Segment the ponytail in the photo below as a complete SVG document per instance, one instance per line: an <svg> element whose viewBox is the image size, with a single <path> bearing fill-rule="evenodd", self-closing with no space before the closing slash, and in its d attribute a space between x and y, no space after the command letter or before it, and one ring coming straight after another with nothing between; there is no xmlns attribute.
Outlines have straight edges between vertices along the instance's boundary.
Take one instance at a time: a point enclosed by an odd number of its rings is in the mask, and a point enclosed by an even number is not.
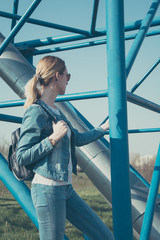
<svg viewBox="0 0 160 240"><path fill-rule="evenodd" d="M26 84L25 88L25 92L26 100L24 106L25 110L26 109L31 105L38 99L41 97L41 91L39 90L37 85L38 85L39 78L38 77L36 73L31 80L28 80L30 81Z"/></svg>

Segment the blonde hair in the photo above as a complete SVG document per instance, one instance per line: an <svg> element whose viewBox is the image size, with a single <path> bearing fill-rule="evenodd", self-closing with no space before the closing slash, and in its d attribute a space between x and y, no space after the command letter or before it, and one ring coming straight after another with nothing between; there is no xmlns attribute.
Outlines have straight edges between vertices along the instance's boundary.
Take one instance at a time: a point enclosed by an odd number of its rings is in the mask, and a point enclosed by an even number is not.
<svg viewBox="0 0 160 240"><path fill-rule="evenodd" d="M59 72L61 74L64 72L65 68L65 62L61 59L57 57L53 56L47 56L39 60L36 69L36 73L33 77L33 78L29 80L25 87L25 92L26 100L24 106L25 110L26 109L38 99L41 97L41 87L49 85L53 77L55 76L56 72Z"/></svg>

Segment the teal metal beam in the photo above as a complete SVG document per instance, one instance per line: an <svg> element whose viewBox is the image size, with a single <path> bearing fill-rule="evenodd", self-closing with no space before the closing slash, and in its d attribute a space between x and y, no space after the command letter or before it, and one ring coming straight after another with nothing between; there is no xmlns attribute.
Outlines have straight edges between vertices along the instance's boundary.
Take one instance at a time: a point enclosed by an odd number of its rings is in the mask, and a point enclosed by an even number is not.
<svg viewBox="0 0 160 240"><path fill-rule="evenodd" d="M108 97L108 90L100 90L98 91L83 92L81 93L65 94L64 96L59 96L56 98L56 102L70 101L79 100L90 99L95 98L99 98ZM134 94L127 91L127 101L128 101L135 104L155 112L160 113L160 105L154 103L146 99ZM15 100L11 101L8 101L0 102L0 108L12 107L23 106L25 101L26 100Z"/></svg>
<svg viewBox="0 0 160 240"><path fill-rule="evenodd" d="M149 128L147 129L132 129L128 130L128 133L131 134L144 133L159 132L160 132L160 128ZM106 131L105 134L108 135L109 133L109 131Z"/></svg>
<svg viewBox="0 0 160 240"><path fill-rule="evenodd" d="M41 20L30 18L25 21L31 24L42 26L50 28L53 28L59 30L66 31L74 33L81 34L88 36L90 35L89 32L81 29L71 27L62 25L49 22L48 22ZM14 19L18 20L21 19L22 16L18 15L5 12L1 11L0 12L0 16L3 17L7 18Z"/></svg>
<svg viewBox="0 0 160 240"><path fill-rule="evenodd" d="M1 153L0 154L0 179L11 193L23 209L35 225L38 229L39 227L38 222L34 206L33 205L31 197L30 190L25 183L18 180L17 180L13 174L9 169L7 160L5 159Z"/></svg>
<svg viewBox="0 0 160 240"><path fill-rule="evenodd" d="M71 50L83 48L96 46L99 45L104 45L102 44L106 43L106 39L101 39L99 40L95 40L88 42L84 42L76 44L69 45L58 47L51 48L47 49L39 50L34 50L28 53L30 55L38 55L51 53L56 52L66 51ZM23 52L23 49L22 50Z"/></svg>
<svg viewBox="0 0 160 240"><path fill-rule="evenodd" d="M156 201L156 197L157 197L160 180L160 144L159 147L156 160L152 177L149 193L147 201L146 208L143 221L140 237L140 240L148 240L150 239L150 235L152 226L153 217L154 213L154 209Z"/></svg>
<svg viewBox="0 0 160 240"><path fill-rule="evenodd" d="M60 95L56 98L56 102L68 101L79 100L90 99L97 98L108 97L108 90L101 90L97 91L94 91L78 93L66 94L62 96ZM10 101L6 101L0 102L0 108L13 107L23 106L25 102L25 100L14 100Z"/></svg>
<svg viewBox="0 0 160 240"><path fill-rule="evenodd" d="M135 60L138 53L149 28L154 17L159 6L160 2L160 0L154 0L146 16L142 22L142 24L134 41L127 56L126 63L126 78L127 78Z"/></svg>
<svg viewBox="0 0 160 240"><path fill-rule="evenodd" d="M3 114L0 114L0 121L10 122L17 123L22 123L22 118L20 117Z"/></svg>
<svg viewBox="0 0 160 240"><path fill-rule="evenodd" d="M128 133L132 134L137 133L145 133L156 132L160 132L160 128L150 128L146 129L136 129L128 130Z"/></svg>
<svg viewBox="0 0 160 240"><path fill-rule="evenodd" d="M86 39L88 38L84 35L80 34L71 34L67 35L62 35L54 37L47 37L42 39L38 39L26 41L21 42L17 43L14 44L15 47L21 50L28 48L42 47L50 45L61 44L63 43L77 41Z"/></svg>
<svg viewBox="0 0 160 240"><path fill-rule="evenodd" d="M160 30L158 29L154 30L152 30L147 32L146 37L157 36L155 35L160 35ZM126 42L128 40L132 40L136 38L137 34L127 34L125 37Z"/></svg>
<svg viewBox="0 0 160 240"><path fill-rule="evenodd" d="M148 189L150 188L150 185L142 175L140 175L140 174L135 168L134 169L132 165L130 165L130 171L134 173L138 178L140 180L141 180ZM134 220L133 221L133 222L137 220L136 219ZM159 196L160 198L160 195Z"/></svg>
<svg viewBox="0 0 160 240"><path fill-rule="evenodd" d="M130 31L137 30L142 26L143 20L142 18L141 20L137 20L134 22L132 22L125 24L125 32ZM158 16L156 17L154 17L154 19L151 24L150 27L152 27L159 26L160 24L160 17Z"/></svg>
<svg viewBox="0 0 160 240"><path fill-rule="evenodd" d="M23 42L22 43L16 43L15 46L21 51L25 50L28 48L40 47L50 45L60 44L63 43L77 41L85 39L91 39L96 37L94 36L86 37L83 35L77 35L73 36L62 36L54 38L40 39ZM68 45L57 47L46 49L41 50L37 50L29 51L27 54L31 56L36 55L51 53L56 52L71 50L82 48L91 47L106 44L106 38L102 39L96 40L93 40L86 42L76 44ZM160 35L160 30L155 30L147 33L146 37L158 35ZM125 40L132 40L136 38L136 34L125 35ZM100 36L95 36L98 37L102 37Z"/></svg>
<svg viewBox="0 0 160 240"><path fill-rule="evenodd" d="M115 0L106 0L106 12L107 46L107 63L108 75L109 97L109 110L110 132L110 145L111 165L112 199L113 221L113 227L114 235L116 240L133 239L132 225L131 202L130 184L129 177L129 162L128 139L127 119L126 88L125 63L125 56L124 33L124 5L123 1Z"/></svg>
<svg viewBox="0 0 160 240"><path fill-rule="evenodd" d="M156 59L156 61L145 74L132 88L130 92L133 93L144 81L152 72L159 64L160 62L160 56L157 61Z"/></svg>
<svg viewBox="0 0 160 240"><path fill-rule="evenodd" d="M23 106L25 102L24 98L23 100L13 100L0 102L0 108L15 107Z"/></svg>
<svg viewBox="0 0 160 240"><path fill-rule="evenodd" d="M128 101L137 105L143 107L147 109L155 112L160 113L160 105L157 104L153 102L139 96L127 91L127 99Z"/></svg>
<svg viewBox="0 0 160 240"><path fill-rule="evenodd" d="M94 35L95 33L96 23L98 8L99 4L99 0L94 0L93 14L92 15L91 30L90 31L91 35Z"/></svg>
<svg viewBox="0 0 160 240"><path fill-rule="evenodd" d="M0 121L10 122L14 123L18 123L21 124L22 122L22 117L20 117L4 114L0 114ZM160 132L160 128L150 128L146 129L134 129L128 130L128 133L143 133L156 132ZM109 133L109 131L106 131L105 134L108 135Z"/></svg>
<svg viewBox="0 0 160 240"><path fill-rule="evenodd" d="M17 14L18 11L18 4L19 4L19 0L14 0L14 4L13 4L13 14ZM14 28L15 25L16 25L16 19L12 19L12 23L11 23L11 30ZM13 43L14 41L12 41ZM14 40L14 39L13 39Z"/></svg>
<svg viewBox="0 0 160 240"><path fill-rule="evenodd" d="M25 13L21 18L14 28L12 30L9 35L3 42L1 45L0 50L0 56L3 53L6 48L16 35L25 23L30 16L34 11L41 1L42 0L34 0L33 2Z"/></svg>
<svg viewBox="0 0 160 240"><path fill-rule="evenodd" d="M137 30L141 27L143 20L141 19L139 20L137 20L133 22L127 23L125 25L125 32ZM158 16L156 17L155 17L150 26L151 27L159 26L160 24L160 17ZM105 28L101 28L101 29L96 30L103 35L107 34L106 33L106 29ZM0 13L1 15L1 11Z"/></svg>
<svg viewBox="0 0 160 240"><path fill-rule="evenodd" d="M27 21L27 23L33 24L46 27L53 28L60 30L61 30L78 33L78 34L89 35L89 32L79 29L70 27L57 24L43 21L41 20L30 18ZM136 20L135 22L127 23L125 26L125 32L130 31L137 30L141 27L142 23L143 20ZM22 17L19 15L8 13L9 12L0 11L0 16L6 18L18 20ZM160 24L160 17L155 17L150 26L152 27L159 26ZM103 36L106 35L106 29L104 28L102 29L96 29L98 30L94 33L98 33L98 37L99 35Z"/></svg>
<svg viewBox="0 0 160 240"><path fill-rule="evenodd" d="M69 42L77 41L85 39L89 39L106 35L106 30L104 31L97 30L95 33L95 35L89 36L88 37L84 35L81 34L63 35L55 37L48 37L43 39L39 39L31 40L15 43L15 47L16 47L23 50L23 47L25 50L28 46L28 48L32 48L56 44L59 44ZM151 36L158 35L160 34L160 30L152 30L154 31L149 31L146 36ZM125 35L125 40L130 40L135 39L136 35L136 34ZM152 24L156 26L159 24L160 26L160 19L156 19L158 20L152 22L155 24ZM105 38L103 43L106 44L106 38ZM134 28L135 26L137 25L133 23ZM98 31L98 35L96 34ZM0 12L1 14L1 10ZM132 29L134 30L136 29ZM141 23L141 20L140 21ZM99 34L100 33L102 34Z"/></svg>

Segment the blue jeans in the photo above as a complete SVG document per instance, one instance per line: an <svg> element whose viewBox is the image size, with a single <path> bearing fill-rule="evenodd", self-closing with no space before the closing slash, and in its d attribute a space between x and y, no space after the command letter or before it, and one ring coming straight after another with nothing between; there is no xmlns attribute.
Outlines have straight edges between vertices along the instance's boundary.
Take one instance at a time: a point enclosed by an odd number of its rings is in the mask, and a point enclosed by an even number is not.
<svg viewBox="0 0 160 240"><path fill-rule="evenodd" d="M86 234L90 240L110 240L114 239L113 235L106 226L90 207L81 199L73 189L72 185L58 186L50 186L39 184L32 184L31 190L32 198L34 205L35 206L39 224L39 230L40 240L63 240L64 238L65 227L66 217L68 221L82 232Z"/></svg>

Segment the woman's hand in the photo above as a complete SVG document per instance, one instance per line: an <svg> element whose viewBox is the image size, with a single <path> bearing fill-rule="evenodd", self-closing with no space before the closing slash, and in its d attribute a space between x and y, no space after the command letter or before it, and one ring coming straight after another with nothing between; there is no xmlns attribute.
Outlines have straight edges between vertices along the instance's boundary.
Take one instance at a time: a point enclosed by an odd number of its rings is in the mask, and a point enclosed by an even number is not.
<svg viewBox="0 0 160 240"><path fill-rule="evenodd" d="M104 131L110 130L109 129L109 119L107 119L105 123L100 126Z"/></svg>
<svg viewBox="0 0 160 240"><path fill-rule="evenodd" d="M66 122L62 120L60 121L59 121L55 124L54 122L53 125L53 132L49 137L49 139L52 145L55 145L56 143L57 142L66 135L68 130L68 126Z"/></svg>

